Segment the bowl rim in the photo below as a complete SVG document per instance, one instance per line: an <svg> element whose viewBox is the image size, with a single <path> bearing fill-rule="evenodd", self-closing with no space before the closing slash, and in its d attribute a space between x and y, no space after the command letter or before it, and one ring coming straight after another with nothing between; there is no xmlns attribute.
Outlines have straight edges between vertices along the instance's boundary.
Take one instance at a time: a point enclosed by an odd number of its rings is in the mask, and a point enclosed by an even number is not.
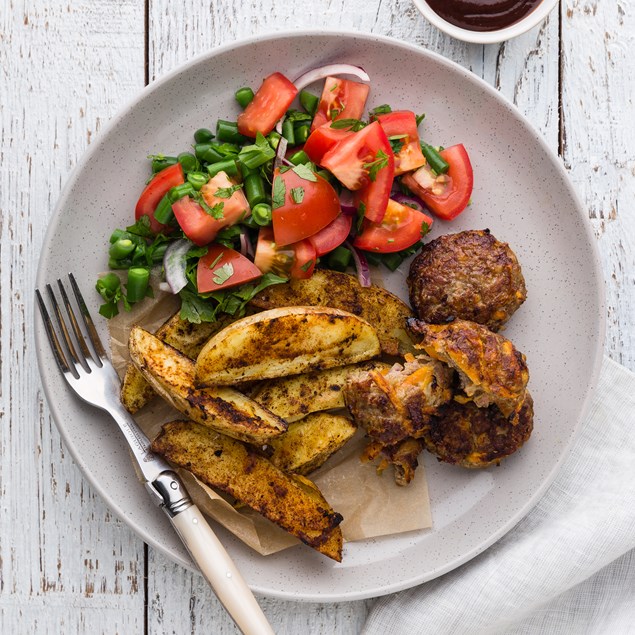
<svg viewBox="0 0 635 635"><path fill-rule="evenodd" d="M440 30L454 38L470 43L479 44L491 44L500 43L524 34L544 20L560 1L558 0L542 0L541 4L519 21L509 26L492 31L474 31L456 26L445 20L431 8L426 0L413 0L414 5L427 20Z"/></svg>

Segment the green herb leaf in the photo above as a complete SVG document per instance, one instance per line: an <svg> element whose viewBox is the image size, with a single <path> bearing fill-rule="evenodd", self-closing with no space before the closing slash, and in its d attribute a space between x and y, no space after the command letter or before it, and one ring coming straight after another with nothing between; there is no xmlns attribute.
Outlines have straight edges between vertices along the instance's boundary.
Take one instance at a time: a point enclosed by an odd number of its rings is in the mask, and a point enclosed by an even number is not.
<svg viewBox="0 0 635 635"><path fill-rule="evenodd" d="M299 164L291 169L301 178L305 180L313 182L317 182L317 177L312 168L307 164Z"/></svg>
<svg viewBox="0 0 635 635"><path fill-rule="evenodd" d="M391 106L387 104L383 104L372 109L369 113L371 117L375 117L379 115L386 114L387 114L393 111L392 110Z"/></svg>
<svg viewBox="0 0 635 635"><path fill-rule="evenodd" d="M232 263L225 263L220 267L216 269L213 273L214 274L212 279L215 284L221 285L228 281L234 274L234 268ZM220 259L221 254L217 260Z"/></svg>
<svg viewBox="0 0 635 635"><path fill-rule="evenodd" d="M227 199L231 198L235 192L243 188L243 184L239 184L223 188L219 188L213 195L218 198Z"/></svg>
<svg viewBox="0 0 635 635"><path fill-rule="evenodd" d="M368 171L369 179L373 182L376 180L378 172L382 169L388 166L388 155L381 150L379 150L375 156L375 160L371 162L363 164L363 168Z"/></svg>
<svg viewBox="0 0 635 635"><path fill-rule="evenodd" d="M401 135L395 135L388 137L393 153L394 154L398 154L403 148L405 144L405 140L409 135L403 134Z"/></svg>
<svg viewBox="0 0 635 635"><path fill-rule="evenodd" d="M143 215L132 225L126 227L126 231L136 236L147 238L151 237L154 235L150 227L150 219L148 215Z"/></svg>
<svg viewBox="0 0 635 635"><path fill-rule="evenodd" d="M305 121L310 122L312 121L313 117L307 113L299 110L289 110L286 114L285 121L289 121L292 123Z"/></svg>
<svg viewBox="0 0 635 635"><path fill-rule="evenodd" d="M275 152L265 137L261 133L257 133L254 145L244 146L240 151L238 155L239 160L250 169L254 169L264 164L275 157Z"/></svg>
<svg viewBox="0 0 635 635"><path fill-rule="evenodd" d="M360 202L357 210L356 223L356 233L360 233L365 216L366 210L366 205L362 202Z"/></svg>
<svg viewBox="0 0 635 635"><path fill-rule="evenodd" d="M203 322L214 322L216 319L217 307L211 302L186 288L180 292L181 302L180 318L196 324Z"/></svg>
<svg viewBox="0 0 635 635"><path fill-rule="evenodd" d="M276 209L283 206L285 204L286 192L286 186L284 181L280 177L276 177L273 182L272 201L272 209Z"/></svg>
<svg viewBox="0 0 635 635"><path fill-rule="evenodd" d="M294 203L298 204L302 203L303 199L304 199L305 191L303 187L297 187L291 189L290 193Z"/></svg>
<svg viewBox="0 0 635 635"><path fill-rule="evenodd" d="M415 116L417 128L420 125L425 118L425 113L421 113L423 114L417 115Z"/></svg>
<svg viewBox="0 0 635 635"><path fill-rule="evenodd" d="M312 259L299 267L303 270L301 271L307 272L313 266L314 262L314 260Z"/></svg>
<svg viewBox="0 0 635 635"><path fill-rule="evenodd" d="M356 119L340 119L331 123L330 127L334 129L349 129L354 132L356 132L369 125L360 120Z"/></svg>

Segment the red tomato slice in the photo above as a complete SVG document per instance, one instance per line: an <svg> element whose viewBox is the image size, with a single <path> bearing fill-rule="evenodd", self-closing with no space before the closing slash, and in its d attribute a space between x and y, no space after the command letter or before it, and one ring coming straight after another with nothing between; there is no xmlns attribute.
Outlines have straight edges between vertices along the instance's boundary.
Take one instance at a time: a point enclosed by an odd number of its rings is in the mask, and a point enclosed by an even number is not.
<svg viewBox="0 0 635 635"><path fill-rule="evenodd" d="M401 148L395 156L395 176L418 168L427 162L421 150L415 114L411 111L395 111L390 113L377 116L377 120L388 137L402 137L394 139L394 143L400 144Z"/></svg>
<svg viewBox="0 0 635 635"><path fill-rule="evenodd" d="M314 130L327 123L340 119L361 119L370 87L366 84L333 77L327 77L317 111L310 130Z"/></svg>
<svg viewBox="0 0 635 635"><path fill-rule="evenodd" d="M362 233L356 237L353 243L355 247L365 250L380 253L390 253L400 251L409 247L419 240L429 229L432 224L433 220L419 211L390 199L385 215L381 223L365 222Z"/></svg>
<svg viewBox="0 0 635 635"><path fill-rule="evenodd" d="M308 239L314 247L318 257L325 255L343 243L347 238L350 232L353 221L353 216L346 214L340 214L337 218L324 228L312 236Z"/></svg>
<svg viewBox="0 0 635 635"><path fill-rule="evenodd" d="M436 175L426 164L415 172L404 176L401 180L411 191L419 196L433 213L444 220L451 220L465 210L471 197L473 188L473 169L467 152L462 143L442 150L440 154L450 167L446 175Z"/></svg>
<svg viewBox="0 0 635 635"><path fill-rule="evenodd" d="M320 176L314 174L316 180L312 181L298 175L293 169L283 171L276 169L274 173L273 188L273 203L272 222L276 245L285 246L302 240L316 233L325 227L339 215L340 209L339 197L330 183ZM278 197L284 200L283 204L279 205Z"/></svg>
<svg viewBox="0 0 635 635"><path fill-rule="evenodd" d="M312 131L304 145L303 149L312 161L317 164L321 164L322 156L338 142L354 133L349 130L339 129L332 128L330 122Z"/></svg>
<svg viewBox="0 0 635 635"><path fill-rule="evenodd" d="M256 248L255 261L256 266L264 273L271 271L279 275L298 279L311 278L317 259L315 249L308 240L303 240L293 244L282 247L278 246L274 240L273 230L269 227L264 227L260 229Z"/></svg>
<svg viewBox="0 0 635 635"><path fill-rule="evenodd" d="M167 227L154 219L154 213L158 204L171 188L184 183L184 174L181 164L177 163L162 170L156 174L144 189L136 205L135 212L135 219L138 220L145 215L149 217L150 221L150 229L155 233L159 233Z"/></svg>
<svg viewBox="0 0 635 635"><path fill-rule="evenodd" d="M262 276L260 269L246 257L234 250L218 244L211 244L208 249L207 254L200 258L197 267L197 286L199 293L205 293L227 289L256 279Z"/></svg>
<svg viewBox="0 0 635 635"><path fill-rule="evenodd" d="M307 279L312 276L317 260L316 250L309 240L302 240L293 244L295 257L291 271L291 278L298 279Z"/></svg>
<svg viewBox="0 0 635 635"><path fill-rule="evenodd" d="M276 72L266 78L247 107L238 117L237 121L239 133L254 139L259 132L265 135L272 131L278 120L282 118L298 93L297 87L281 73Z"/></svg>

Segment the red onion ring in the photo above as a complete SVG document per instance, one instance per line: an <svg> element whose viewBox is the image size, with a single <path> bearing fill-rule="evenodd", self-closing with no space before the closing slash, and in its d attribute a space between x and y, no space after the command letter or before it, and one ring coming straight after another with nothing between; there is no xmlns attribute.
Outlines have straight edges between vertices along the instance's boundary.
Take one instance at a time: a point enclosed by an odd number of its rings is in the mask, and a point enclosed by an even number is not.
<svg viewBox="0 0 635 635"><path fill-rule="evenodd" d="M362 287L370 287L372 283L370 275L370 269L367 261L364 255L347 240L344 244L352 253L357 273L358 281Z"/></svg>
<svg viewBox="0 0 635 635"><path fill-rule="evenodd" d="M248 237L246 232L243 231L240 235L240 253L245 256L253 259L254 255L253 249L250 241Z"/></svg>
<svg viewBox="0 0 635 635"><path fill-rule="evenodd" d="M354 216L357 214L357 208L354 202L354 195L350 190L342 189L339 197L341 209L342 213L347 215Z"/></svg>
<svg viewBox="0 0 635 635"><path fill-rule="evenodd" d="M187 285L187 279L185 274L186 268L186 257L187 253L194 244L188 239L179 239L168 246L164 255L163 263L166 281L169 286L172 293L176 295Z"/></svg>
<svg viewBox="0 0 635 635"><path fill-rule="evenodd" d="M370 82L370 78L363 68L347 64L331 64L308 71L300 76L293 82L299 92L311 84L321 79L336 75L352 75L365 82Z"/></svg>
<svg viewBox="0 0 635 635"><path fill-rule="evenodd" d="M287 150L288 142L286 138L281 136L278 143L276 154L273 165L274 170L278 168L282 165L285 160L285 155Z"/></svg>

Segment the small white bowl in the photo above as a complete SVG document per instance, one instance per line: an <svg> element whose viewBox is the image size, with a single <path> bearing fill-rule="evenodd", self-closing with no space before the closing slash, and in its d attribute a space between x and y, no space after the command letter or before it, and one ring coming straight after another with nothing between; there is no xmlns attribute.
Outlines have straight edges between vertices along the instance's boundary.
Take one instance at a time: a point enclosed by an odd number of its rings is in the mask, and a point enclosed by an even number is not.
<svg viewBox="0 0 635 635"><path fill-rule="evenodd" d="M427 20L442 31L455 38L466 42L482 44L489 44L502 42L523 34L543 21L558 3L558 0L543 0L539 6L521 20L507 27L492 31L477 31L461 28L450 23L443 19L431 8L426 0L413 0L414 4Z"/></svg>

